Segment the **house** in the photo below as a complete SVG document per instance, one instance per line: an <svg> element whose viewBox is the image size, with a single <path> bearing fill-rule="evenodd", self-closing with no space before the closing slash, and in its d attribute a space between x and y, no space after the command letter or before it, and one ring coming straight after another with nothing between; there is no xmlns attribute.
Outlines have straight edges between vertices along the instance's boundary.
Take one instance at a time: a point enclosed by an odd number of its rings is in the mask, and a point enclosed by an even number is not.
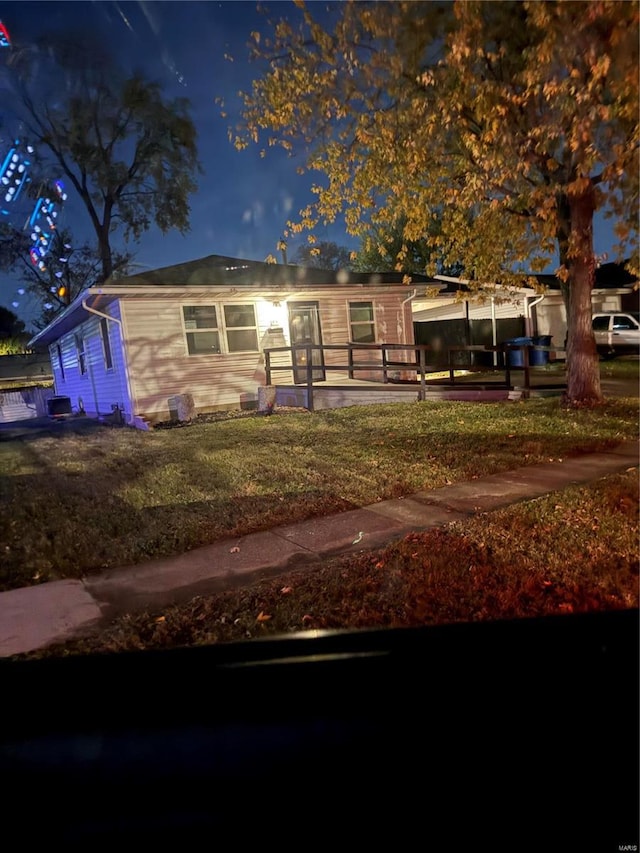
<svg viewBox="0 0 640 853"><path fill-rule="evenodd" d="M38 352L27 352L19 354L0 355L0 423L14 422L18 420L41 417L48 413L48 401L53 395L51 365L49 355L46 350Z"/></svg>
<svg viewBox="0 0 640 853"><path fill-rule="evenodd" d="M560 351L557 357L564 358L563 350L567 327L566 312L559 281L555 275L535 275L539 288L526 286L504 290L496 286L487 286L478 291L471 291L465 279L435 276L441 283L437 293L431 287L428 294L418 293L412 304L416 343L434 345L498 345L512 338L521 336L534 337L549 336ZM628 272L622 264L609 263L598 266L592 297L594 313L602 311L637 311L640 306L640 295L637 278Z"/></svg>
<svg viewBox="0 0 640 853"><path fill-rule="evenodd" d="M638 311L640 307L640 293L638 278L627 271L624 264L614 263L607 263L597 266L595 274L595 280L592 296L593 313L612 311ZM538 334L550 334L557 346L564 346L567 327L566 309L558 280L554 275L540 275L536 277L546 289L544 296L535 309Z"/></svg>
<svg viewBox="0 0 640 853"><path fill-rule="evenodd" d="M180 401L187 401L193 413L258 406L258 388L265 385L264 349L304 343L318 345L376 342L415 343L411 304L416 285L433 281L416 275L408 287L401 273L360 274L341 270L336 272L211 255L202 259L105 282L84 291L29 343L49 348L56 395L69 397L72 409L96 417L116 415L126 423L140 426L169 419ZM345 355L312 349L315 375L321 377L324 363ZM299 354L290 382L303 382L306 376L304 353Z"/></svg>

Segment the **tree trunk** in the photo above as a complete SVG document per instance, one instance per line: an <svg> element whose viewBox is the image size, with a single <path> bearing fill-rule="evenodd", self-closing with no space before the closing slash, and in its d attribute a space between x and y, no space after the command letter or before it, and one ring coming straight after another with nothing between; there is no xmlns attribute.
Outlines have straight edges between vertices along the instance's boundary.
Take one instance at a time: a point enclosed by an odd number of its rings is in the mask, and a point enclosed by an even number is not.
<svg viewBox="0 0 640 853"><path fill-rule="evenodd" d="M583 194L568 196L571 228L571 240L567 313L568 338L567 349L567 389L564 402L571 407L599 405L603 400L600 382L599 361L592 326L592 294L595 278L595 260L593 248L593 223L594 205L593 188L591 184Z"/></svg>
<svg viewBox="0 0 640 853"><path fill-rule="evenodd" d="M111 276L113 272L112 254L110 245L108 228L103 225L98 232L99 248L102 271L102 281L106 281Z"/></svg>

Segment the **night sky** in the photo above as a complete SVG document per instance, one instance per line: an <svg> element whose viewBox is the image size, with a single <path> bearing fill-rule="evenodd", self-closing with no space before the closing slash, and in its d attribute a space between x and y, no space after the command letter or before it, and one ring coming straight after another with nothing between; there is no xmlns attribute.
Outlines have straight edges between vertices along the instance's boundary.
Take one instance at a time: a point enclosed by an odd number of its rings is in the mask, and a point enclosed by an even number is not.
<svg viewBox="0 0 640 853"><path fill-rule="evenodd" d="M163 84L165 97L188 97L192 106L191 114L197 128L199 157L205 171L198 179L200 189L191 199L191 232L183 238L177 230L164 235L154 227L143 235L135 251L140 270L180 263L216 253L261 261L271 254L281 260L277 245L289 219L314 198L309 188L318 175L297 176L296 169L301 162L272 147L262 159L257 145L238 153L228 140L227 131L240 107L237 90L249 90L256 67L249 63L247 43L253 30L265 32L265 23L253 0L154 2L143 0L124 2L79 0L75 2L20 2L0 2L0 16L15 45L32 41L38 36L61 30L103 33L124 71L142 68L149 78ZM0 303L29 323L35 304L17 293L18 281L0 272ZM93 237L84 208L71 187L60 224L72 228L77 242ZM316 230L317 239L333 241L353 249L359 244L338 224ZM596 252L610 252L614 242L609 228L598 227L596 234ZM267 3L272 17L298 15L291 1ZM11 140L3 114L0 127L1 157ZM225 98L229 118L222 118L214 99ZM301 238L290 242L288 254L290 261ZM317 2L319 12L326 4ZM6 104L5 90L0 105Z"/></svg>
<svg viewBox="0 0 640 853"><path fill-rule="evenodd" d="M37 35L63 30L103 31L123 68L132 72L141 66L149 78L161 83L166 97L187 97L191 103L191 114L198 130L198 151L205 174L198 177L199 191L191 197L191 232L183 237L177 230L163 235L155 226L143 235L135 251L140 270L180 263L213 254L219 254L263 261L270 253L281 260L277 245L289 219L314 198L309 190L312 179L295 173L300 161L272 148L262 159L257 145L239 153L228 140L227 130L240 106L237 90L249 90L255 67L249 63L247 43L253 30L265 31L265 21L253 2L141 2L0 2L0 17L15 44L32 41ZM71 227L78 242L93 237L85 210L70 188L60 225ZM28 321L33 302L17 293L19 282L0 272L0 303ZM318 228L317 236L355 249L357 243L339 225ZM297 13L291 2L268 3L271 16ZM229 118L222 118L214 99L224 97ZM12 138L0 127L2 157ZM289 259L301 242L289 242Z"/></svg>

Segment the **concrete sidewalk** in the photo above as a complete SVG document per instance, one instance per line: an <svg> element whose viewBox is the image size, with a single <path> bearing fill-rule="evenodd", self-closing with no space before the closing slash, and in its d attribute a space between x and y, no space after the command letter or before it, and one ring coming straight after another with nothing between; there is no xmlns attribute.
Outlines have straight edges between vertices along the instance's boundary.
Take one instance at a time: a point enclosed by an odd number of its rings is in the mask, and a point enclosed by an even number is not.
<svg viewBox="0 0 640 853"><path fill-rule="evenodd" d="M215 543L184 554L111 571L81 580L66 580L0 593L0 658L21 654L70 638L126 612L159 608L306 565L311 566L339 554L380 548L410 532L438 527L483 512L594 480L639 465L639 443L627 441L612 450L523 468L379 503L367 507Z"/></svg>

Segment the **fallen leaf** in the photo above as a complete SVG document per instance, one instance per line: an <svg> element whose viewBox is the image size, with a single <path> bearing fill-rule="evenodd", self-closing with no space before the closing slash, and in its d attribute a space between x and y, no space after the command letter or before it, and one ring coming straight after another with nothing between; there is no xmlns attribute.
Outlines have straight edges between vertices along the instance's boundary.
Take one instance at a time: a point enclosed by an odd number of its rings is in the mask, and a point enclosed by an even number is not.
<svg viewBox="0 0 640 853"><path fill-rule="evenodd" d="M305 614L302 619L302 620L303 623L307 623L313 620L313 618L311 615L307 614Z"/></svg>
<svg viewBox="0 0 640 853"><path fill-rule="evenodd" d="M353 540L352 544L357 544L362 540L363 536L363 532L361 530L358 534L357 538L354 540Z"/></svg>
<svg viewBox="0 0 640 853"><path fill-rule="evenodd" d="M281 593L286 594L288 594L293 592L293 588L289 586L286 586L281 589Z"/></svg>
<svg viewBox="0 0 640 853"><path fill-rule="evenodd" d="M154 621L157 623L161 623L166 621L166 617L164 616L159 616L161 617L157 617Z"/></svg>
<svg viewBox="0 0 640 853"><path fill-rule="evenodd" d="M240 548L237 546L235 546L230 549L230 553L236 553L240 552Z"/></svg>
<svg viewBox="0 0 640 853"><path fill-rule="evenodd" d="M269 615L261 611L256 618L257 623L258 622L262 622L269 621L272 617Z"/></svg>

